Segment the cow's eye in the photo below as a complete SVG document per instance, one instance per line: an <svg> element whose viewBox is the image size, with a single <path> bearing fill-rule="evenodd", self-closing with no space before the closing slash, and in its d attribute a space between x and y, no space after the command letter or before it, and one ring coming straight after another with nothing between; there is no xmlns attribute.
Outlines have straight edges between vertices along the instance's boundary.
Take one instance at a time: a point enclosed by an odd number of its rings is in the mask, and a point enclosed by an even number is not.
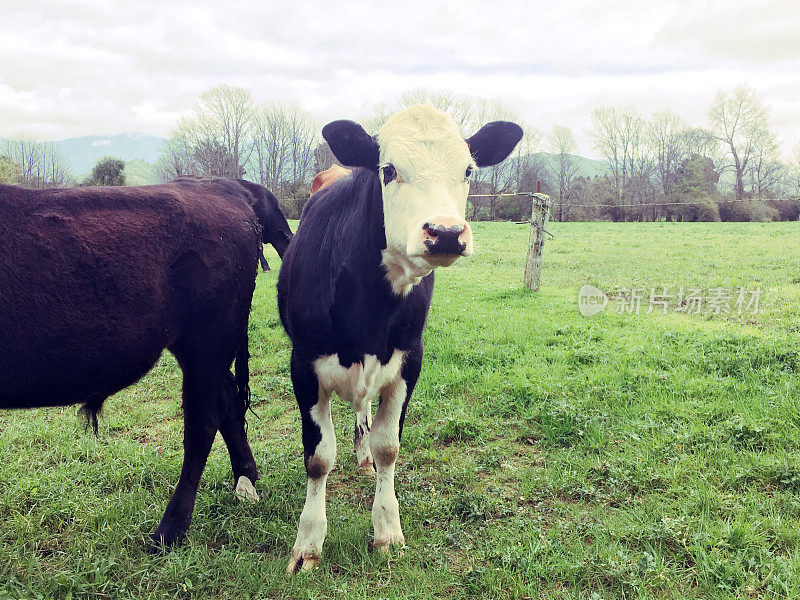
<svg viewBox="0 0 800 600"><path fill-rule="evenodd" d="M465 179L469 179L472 173L472 167L470 166L468 167L467 168L465 174Z"/></svg>
<svg viewBox="0 0 800 600"><path fill-rule="evenodd" d="M389 164L382 168L383 176L383 181L384 185L386 185L397 178L397 172L394 166Z"/></svg>

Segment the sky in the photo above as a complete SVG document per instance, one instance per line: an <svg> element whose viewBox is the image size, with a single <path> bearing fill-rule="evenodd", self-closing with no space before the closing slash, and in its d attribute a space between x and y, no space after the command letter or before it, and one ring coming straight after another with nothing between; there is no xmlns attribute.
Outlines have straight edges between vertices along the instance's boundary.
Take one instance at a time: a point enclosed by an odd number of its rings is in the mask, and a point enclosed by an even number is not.
<svg viewBox="0 0 800 600"><path fill-rule="evenodd" d="M588 132L591 110L602 105L637 108L643 115L669 107L693 125L707 125L707 109L717 92L745 83L753 87L767 104L785 159L800 141L800 11L793 0L737 1L530 1L342 0L336 1L204 1L29 0L0 8L0 138L26 131L50 139L129 132L166 136L181 115L188 114L202 91L222 83L246 87L258 102L298 102L324 121L342 118L364 118L410 89L419 88L500 99L526 124L547 134L555 124L572 128L582 155L596 157Z"/></svg>

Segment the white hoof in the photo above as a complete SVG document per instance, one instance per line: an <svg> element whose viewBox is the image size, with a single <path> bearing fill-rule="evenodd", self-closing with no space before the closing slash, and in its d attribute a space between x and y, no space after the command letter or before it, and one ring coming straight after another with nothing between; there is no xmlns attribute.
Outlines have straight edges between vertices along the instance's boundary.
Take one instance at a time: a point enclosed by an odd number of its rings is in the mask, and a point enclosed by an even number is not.
<svg viewBox="0 0 800 600"><path fill-rule="evenodd" d="M291 557L286 570L289 575L293 575L298 572L302 572L307 573L319 567L321 561L321 557L319 554L312 551L298 551L293 549Z"/></svg>
<svg viewBox="0 0 800 600"><path fill-rule="evenodd" d="M403 553L403 549L406 548L405 539L401 531L395 532L387 532L382 535L380 539L375 539L373 544L374 550L383 555L388 555L392 549L399 549L401 556Z"/></svg>
<svg viewBox="0 0 800 600"><path fill-rule="evenodd" d="M358 465L358 469L365 475L372 477L376 477L376 472L373 460L370 458L363 462Z"/></svg>
<svg viewBox="0 0 800 600"><path fill-rule="evenodd" d="M259 501L259 497L253 484L247 476L239 476L235 490L235 494L237 498L245 502L251 503L255 503Z"/></svg>

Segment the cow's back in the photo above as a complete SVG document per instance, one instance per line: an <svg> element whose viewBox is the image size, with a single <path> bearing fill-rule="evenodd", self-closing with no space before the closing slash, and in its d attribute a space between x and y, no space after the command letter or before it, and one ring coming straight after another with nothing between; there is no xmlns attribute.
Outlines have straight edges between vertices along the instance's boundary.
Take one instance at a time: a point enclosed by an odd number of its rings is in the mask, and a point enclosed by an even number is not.
<svg viewBox="0 0 800 600"><path fill-rule="evenodd" d="M259 229L247 204L223 203L199 186L169 184L136 188L88 188L36 191L0 185L0 328L0 394L6 406L28 406L84 402L88 397L109 395L139 379L155 362L164 348L169 346L193 323L241 302L249 302L254 284Z"/></svg>

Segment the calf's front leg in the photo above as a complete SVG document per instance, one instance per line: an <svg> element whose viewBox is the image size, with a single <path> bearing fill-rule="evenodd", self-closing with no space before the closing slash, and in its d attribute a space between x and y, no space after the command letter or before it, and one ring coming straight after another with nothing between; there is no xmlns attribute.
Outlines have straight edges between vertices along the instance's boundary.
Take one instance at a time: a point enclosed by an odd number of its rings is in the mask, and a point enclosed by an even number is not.
<svg viewBox="0 0 800 600"><path fill-rule="evenodd" d="M326 485L328 476L333 467L336 457L336 440L330 412L330 393L320 387L312 365L307 363L302 363L292 356L292 376L295 392L301 415L305 465L307 474L307 490L305 504L300 517L297 536L286 571L291 574L299 570L307 573L320 564L323 544L327 533L326 503Z"/></svg>
<svg viewBox="0 0 800 600"><path fill-rule="evenodd" d="M370 433L370 445L376 469L376 488L372 511L375 549L384 552L394 545L405 545L405 540L400 523L399 506L395 492L395 466L399 449L406 409L420 373L422 358L422 348L421 344L405 353L402 369L397 378L384 386L379 394L381 398Z"/></svg>
<svg viewBox="0 0 800 600"><path fill-rule="evenodd" d="M385 552L392 544L405 545L405 540L400 523L399 508L394 485L395 465L399 450L399 423L406 395L406 382L399 376L396 381L389 384L381 390L381 400L373 422L370 438L370 445L376 469L376 487L372 510L372 517L374 532L374 548Z"/></svg>

